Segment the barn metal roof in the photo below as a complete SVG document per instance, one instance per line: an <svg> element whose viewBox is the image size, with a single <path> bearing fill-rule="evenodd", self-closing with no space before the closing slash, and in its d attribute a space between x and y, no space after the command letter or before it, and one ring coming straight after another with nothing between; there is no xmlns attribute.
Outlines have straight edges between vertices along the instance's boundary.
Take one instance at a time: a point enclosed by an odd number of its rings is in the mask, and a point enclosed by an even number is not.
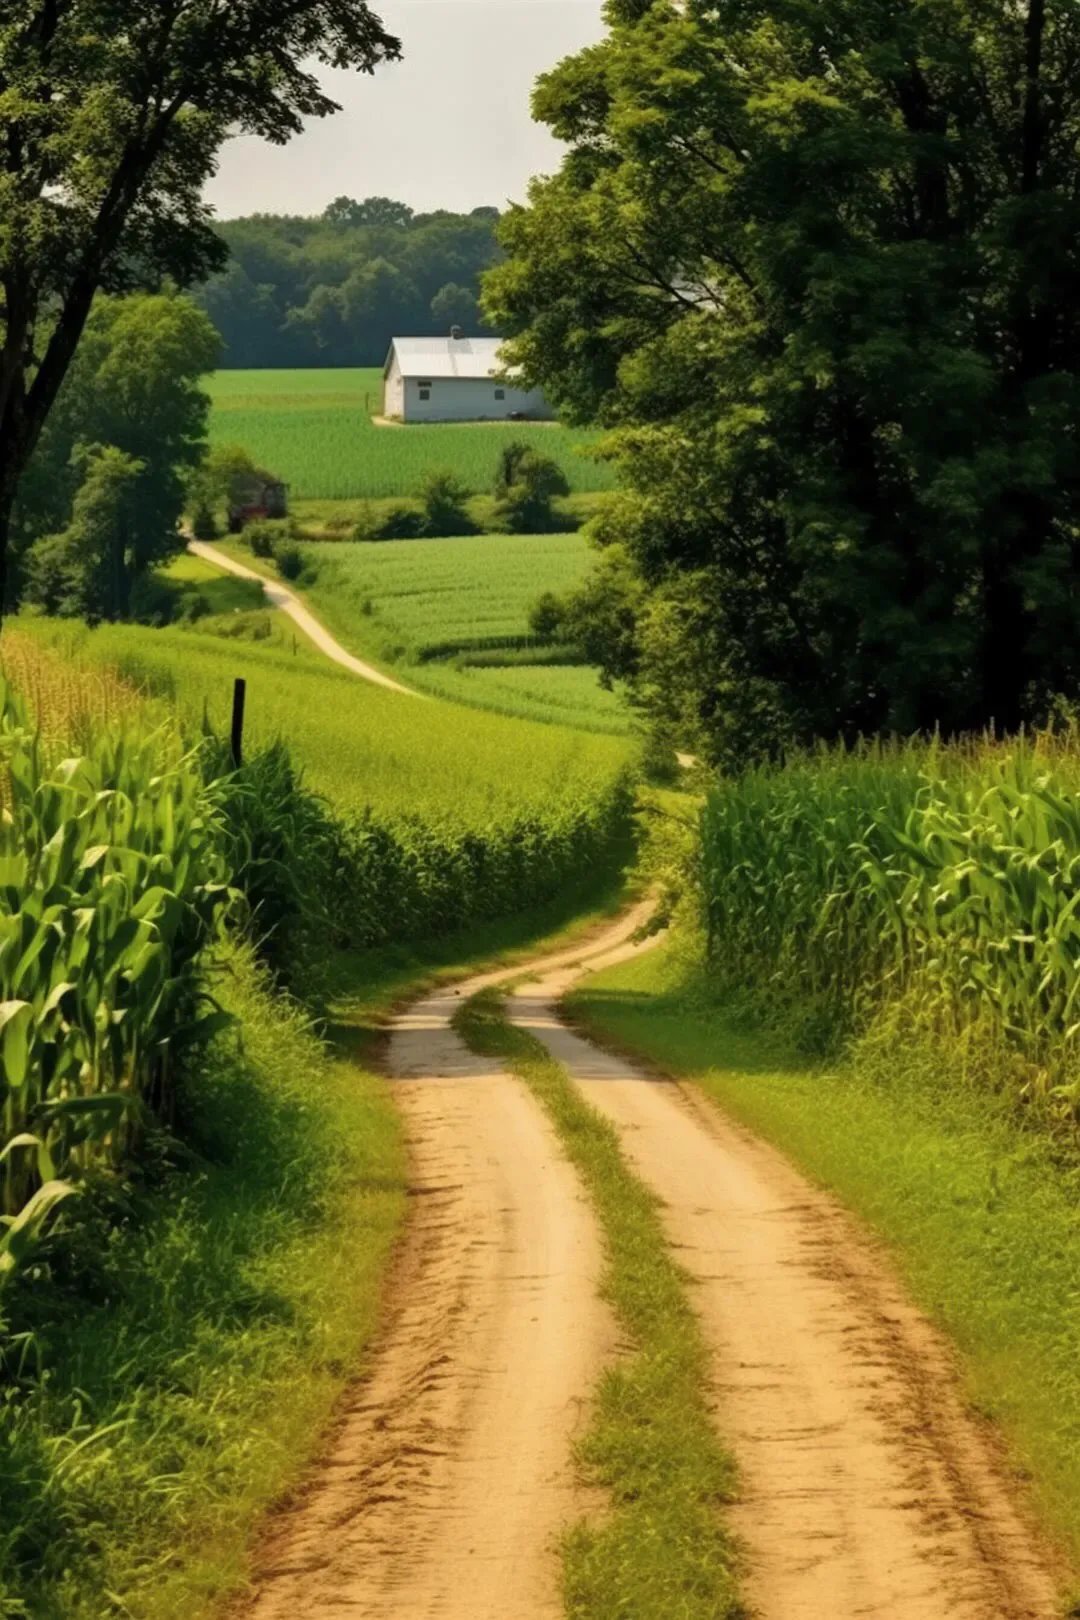
<svg viewBox="0 0 1080 1620"><path fill-rule="evenodd" d="M499 362L500 338L401 337L393 339L386 363L387 370L395 352L402 377L408 378L429 377L475 379L487 379L502 369ZM511 376L517 368L505 368Z"/></svg>

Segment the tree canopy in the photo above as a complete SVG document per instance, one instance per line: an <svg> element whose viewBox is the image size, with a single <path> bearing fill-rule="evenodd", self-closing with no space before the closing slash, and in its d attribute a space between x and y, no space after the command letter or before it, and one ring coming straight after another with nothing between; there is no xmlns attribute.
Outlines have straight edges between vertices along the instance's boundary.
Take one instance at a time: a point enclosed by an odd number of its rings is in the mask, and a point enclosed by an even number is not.
<svg viewBox="0 0 1080 1620"><path fill-rule="evenodd" d="M414 214L406 205L378 197L359 201L340 196L316 218L262 215L222 222L217 228L229 252L228 265L194 294L223 336L225 365L236 367L381 365L394 335L444 334L455 324L472 333L484 328L478 304L480 276L500 256L494 234L499 211L483 207L468 214Z"/></svg>
<svg viewBox="0 0 1080 1620"><path fill-rule="evenodd" d="M26 576L30 597L57 611L88 612L97 617L114 618L128 615L134 586L149 569L182 547L179 522L192 473L205 452L209 401L199 383L217 361L221 344L206 315L180 295L133 295L98 300L20 490L12 525L17 557L16 583Z"/></svg>
<svg viewBox="0 0 1080 1620"><path fill-rule="evenodd" d="M326 116L338 106L321 86L318 68L371 70L401 50L363 0L170 0L15 0L0 12L0 485L0 569L7 557L7 530L17 487L74 355L96 293L156 285L166 275L182 286L223 265L224 249L212 232L202 194L226 134L235 129L281 143L300 130L306 118Z"/></svg>
<svg viewBox="0 0 1080 1620"><path fill-rule="evenodd" d="M566 412L607 422L626 490L599 526L599 540L619 548L593 593L613 672L631 675L654 713L681 721L717 759L813 736L935 726L1019 725L1059 693L1080 696L1080 599L1077 546L1080 480L1080 11L1057 0L924 0L912 7L881 0L661 0L609 5L609 35L541 80L534 109L571 148L561 168L500 226L508 258L487 280L487 308L515 336L514 352Z"/></svg>

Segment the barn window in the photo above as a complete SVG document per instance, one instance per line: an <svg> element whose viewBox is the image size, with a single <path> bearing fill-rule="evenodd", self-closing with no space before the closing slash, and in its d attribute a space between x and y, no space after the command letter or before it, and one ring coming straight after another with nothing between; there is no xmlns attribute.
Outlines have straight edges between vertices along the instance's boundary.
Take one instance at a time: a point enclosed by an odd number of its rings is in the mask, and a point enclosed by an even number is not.
<svg viewBox="0 0 1080 1620"><path fill-rule="evenodd" d="M430 384L419 384L419 398L422 402L430 399Z"/></svg>
<svg viewBox="0 0 1080 1620"><path fill-rule="evenodd" d="M500 400L505 399L505 390L502 388L495 388L494 393L495 399Z"/></svg>

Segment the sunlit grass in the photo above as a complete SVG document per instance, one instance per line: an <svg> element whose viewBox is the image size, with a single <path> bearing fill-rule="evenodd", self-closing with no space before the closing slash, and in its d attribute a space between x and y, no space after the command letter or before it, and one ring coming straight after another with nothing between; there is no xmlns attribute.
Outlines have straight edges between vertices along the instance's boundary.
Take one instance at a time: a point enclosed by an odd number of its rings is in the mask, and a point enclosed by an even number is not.
<svg viewBox="0 0 1080 1620"><path fill-rule="evenodd" d="M249 371L220 371L204 382L214 404L210 432L213 443L241 444L285 481L295 497L405 496L416 492L425 474L434 468L451 468L470 489L484 491L491 488L501 447L512 437L529 440L562 465L574 491L610 488L614 478L609 468L582 454L599 436L554 425L529 423L374 425L370 417L382 409L382 373L377 367Z"/></svg>

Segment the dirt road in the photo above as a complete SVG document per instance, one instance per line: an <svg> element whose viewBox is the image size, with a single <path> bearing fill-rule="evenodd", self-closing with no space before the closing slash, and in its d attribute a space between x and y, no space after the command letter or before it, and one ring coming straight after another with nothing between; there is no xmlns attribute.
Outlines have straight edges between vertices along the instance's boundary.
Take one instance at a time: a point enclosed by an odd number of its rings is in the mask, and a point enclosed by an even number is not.
<svg viewBox="0 0 1080 1620"><path fill-rule="evenodd" d="M947 1347L907 1300L880 1255L831 1199L807 1183L782 1157L679 1085L647 1075L582 1040L558 1019L556 1000L583 970L643 948L629 942L641 910L591 945L532 965L540 977L515 993L511 1015L547 1043L594 1105L616 1124L631 1164L661 1196L668 1233L693 1281L693 1298L713 1351L717 1424L737 1456L744 1489L731 1517L747 1551L746 1596L763 1620L1052 1620L1056 1591L987 1436L965 1410ZM272 1536L251 1610L258 1620L347 1615L364 1620L554 1620L560 1614L556 1536L579 1510L570 1467L571 1441L600 1368L616 1354L609 1317L595 1297L600 1251L592 1217L544 1115L521 1083L467 1053L448 1025L461 997L505 975L489 975L419 1002L393 1026L389 1058L410 1138L414 1171L412 1213L391 1316L369 1381L359 1388L328 1459Z"/></svg>
<svg viewBox="0 0 1080 1620"><path fill-rule="evenodd" d="M462 996L490 981L479 979L417 1003L393 1025L387 1059L407 1128L412 1165L411 1210L403 1254L396 1270L391 1311L370 1379L358 1389L324 1465L271 1532L250 1612L259 1620L325 1620L345 1614L358 1620L554 1620L561 1615L556 1537L576 1511L570 1448L596 1377L613 1352L613 1326L596 1293L602 1257L592 1216L545 1116L524 1085L466 1050L449 1025Z"/></svg>
<svg viewBox="0 0 1080 1620"><path fill-rule="evenodd" d="M189 552L207 562L235 576L260 582L267 602L288 616L323 654L352 673L375 684L397 692L419 697L423 696L364 661L355 657L337 642L294 593L225 554L214 544L189 539L187 546Z"/></svg>
<svg viewBox="0 0 1080 1620"><path fill-rule="evenodd" d="M1060 1613L1042 1551L1015 1503L992 1441L964 1407L949 1349L907 1298L881 1255L834 1200L806 1181L779 1153L735 1124L689 1088L649 1075L578 1037L558 1017L557 1003L581 970L563 966L521 989L511 1004L512 1017L546 1043L595 1107L617 1126L629 1162L662 1199L667 1233L695 1283L693 1297L713 1351L718 1422L738 1461L743 1493L730 1519L748 1552L745 1593L761 1620L1047 1620ZM616 934L590 964L590 971L642 949Z"/></svg>

